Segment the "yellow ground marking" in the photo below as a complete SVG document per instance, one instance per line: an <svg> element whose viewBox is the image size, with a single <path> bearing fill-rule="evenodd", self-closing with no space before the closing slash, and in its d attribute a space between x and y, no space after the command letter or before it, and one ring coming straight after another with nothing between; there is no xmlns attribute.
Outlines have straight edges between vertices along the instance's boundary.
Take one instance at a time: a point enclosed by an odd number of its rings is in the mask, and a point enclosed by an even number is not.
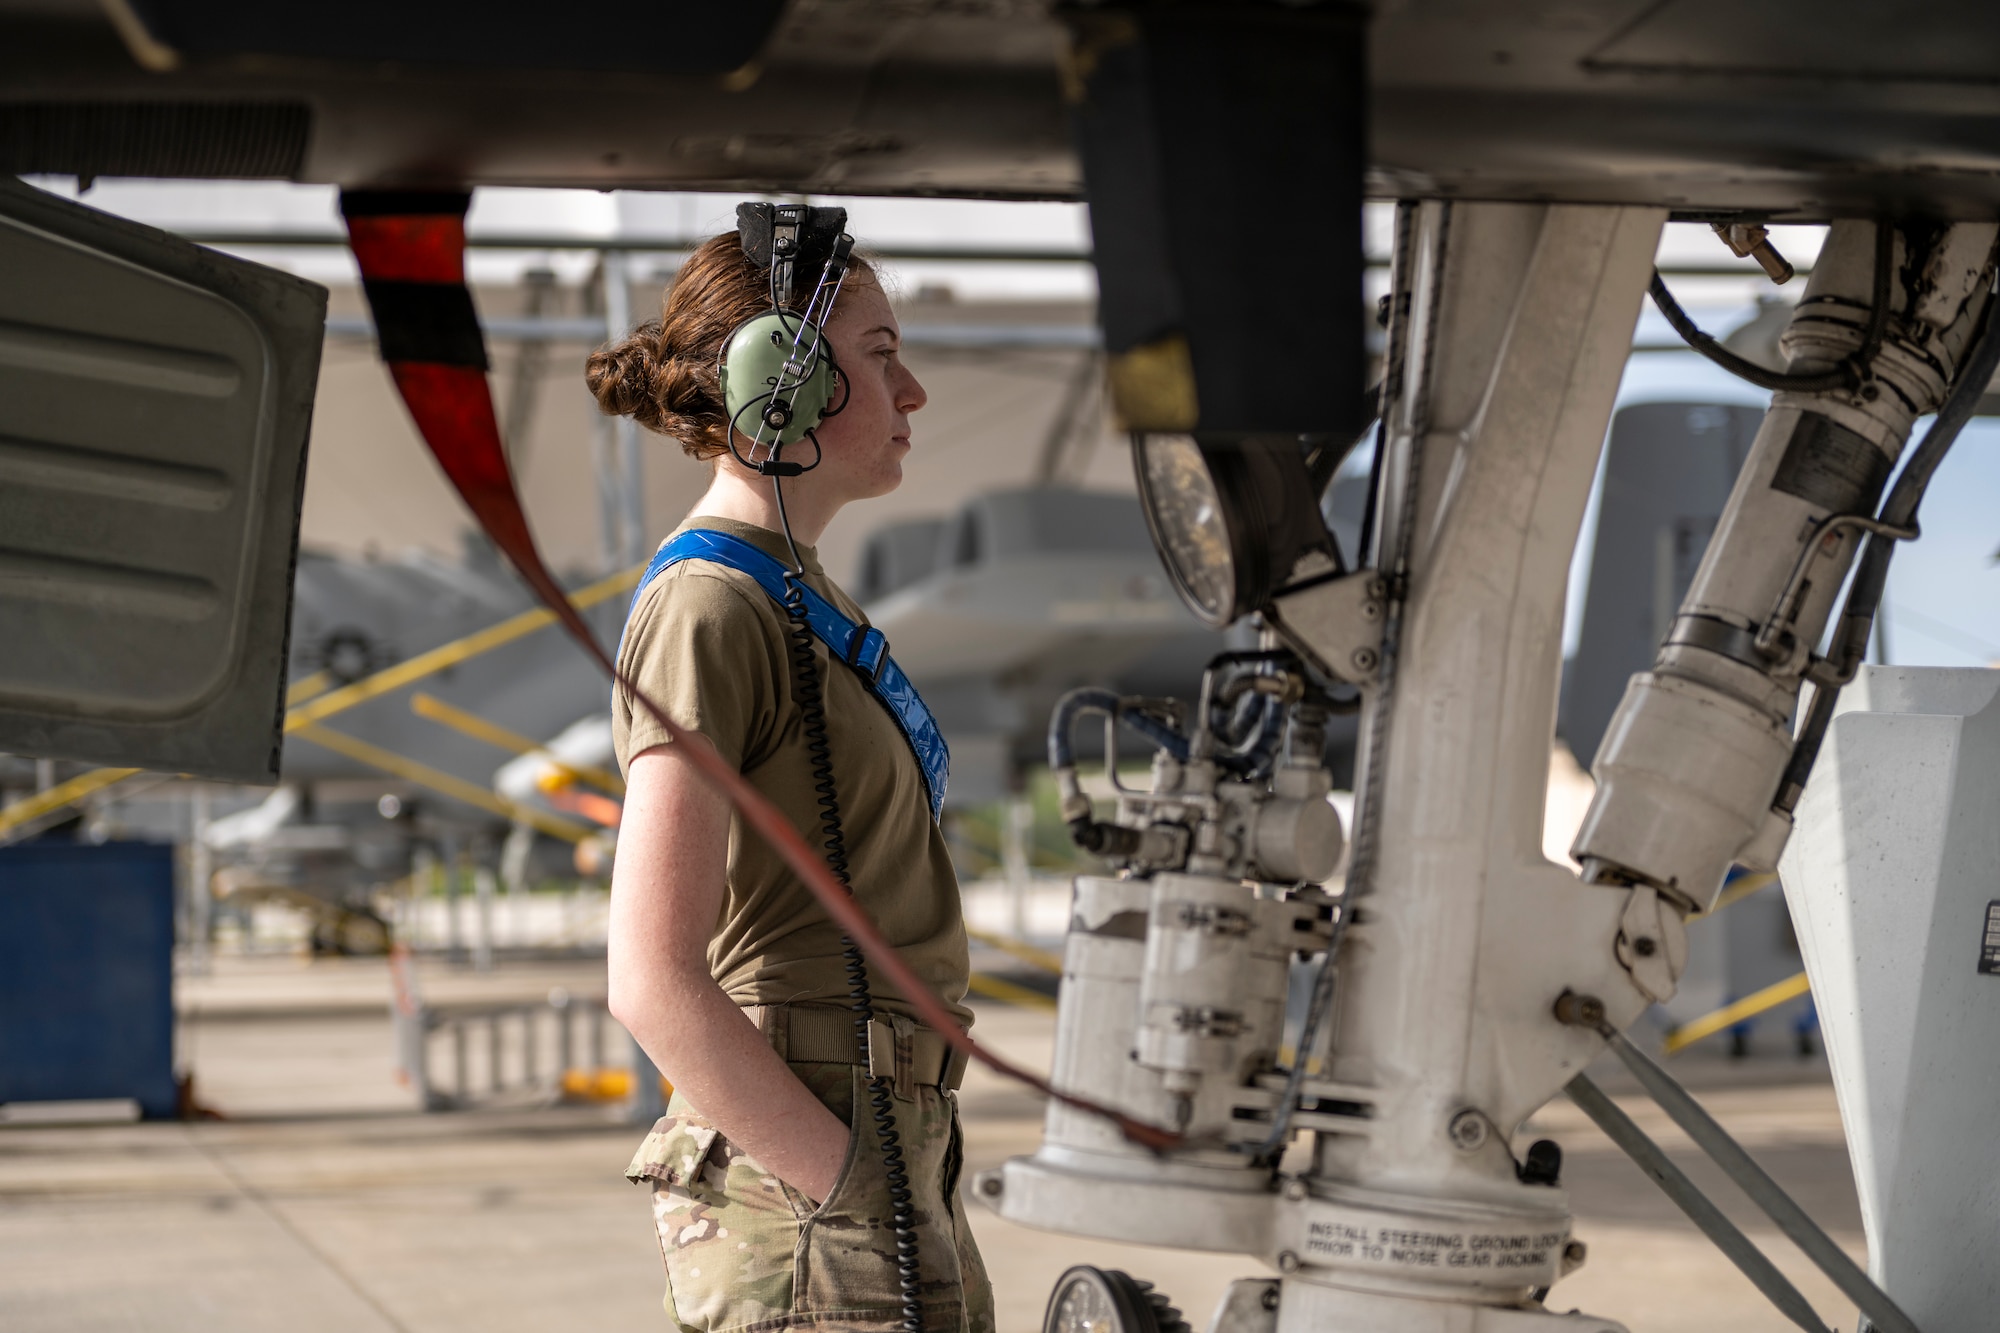
<svg viewBox="0 0 2000 1333"><path fill-rule="evenodd" d="M594 1069L574 1068L565 1070L560 1074L559 1087L565 1099L579 1101L604 1102L620 1101L632 1096L634 1076L629 1068L607 1067ZM659 1080L663 1102L673 1095L673 1085L662 1075Z"/></svg>
<svg viewBox="0 0 2000 1333"><path fill-rule="evenodd" d="M1063 972L1063 963L1059 955L1026 944L1010 937L967 927L967 934L972 939L1008 954L1041 970L1057 975Z"/></svg>
<svg viewBox="0 0 2000 1333"><path fill-rule="evenodd" d="M527 824L546 834L574 843L581 841L593 831L583 825L506 799L485 788L360 739L307 722L294 730L303 739L349 758L514 821Z"/></svg>
<svg viewBox="0 0 2000 1333"><path fill-rule="evenodd" d="M527 635L554 622L554 614L543 608L520 614L340 688L329 690L334 678L327 672L317 672L288 687L284 731L291 733ZM48 790L0 809L0 835L133 776L142 770L126 768L102 768L86 772ZM639 564L571 593L571 602L580 609L591 607L636 584L645 567ZM568 832L554 835L575 840Z"/></svg>
<svg viewBox="0 0 2000 1333"><path fill-rule="evenodd" d="M1709 910L1709 915L1718 912L1776 882L1778 877L1773 873L1762 873L1743 876L1726 887Z"/></svg>
<svg viewBox="0 0 2000 1333"><path fill-rule="evenodd" d="M1670 1030L1665 1039L1664 1049L1667 1054L1674 1054L1692 1044L1809 992L1808 974L1801 973L1756 992L1705 1016Z"/></svg>
<svg viewBox="0 0 2000 1333"><path fill-rule="evenodd" d="M285 704L289 708L324 693L338 684L338 678L328 671L319 670L293 683L287 689Z"/></svg>
<svg viewBox="0 0 2000 1333"><path fill-rule="evenodd" d="M536 754L574 780L587 782L620 797L624 795L625 785L617 776L595 766L570 763L550 753L542 743L494 723L420 691L410 700L412 712L483 742L519 755Z"/></svg>
<svg viewBox="0 0 2000 1333"><path fill-rule="evenodd" d="M131 768L100 768L80 774L35 795L14 803L0 811L0 836L14 829L138 774L142 770Z"/></svg>
<svg viewBox="0 0 2000 1333"><path fill-rule="evenodd" d="M1054 999L1029 988L987 974L973 973L969 979L969 989L976 994L1021 1007L1053 1012L1058 1006Z"/></svg>
<svg viewBox="0 0 2000 1333"><path fill-rule="evenodd" d="M522 613L477 632L415 656L403 662L293 708L286 715L285 730L290 733L506 644L554 623L554 613L544 608ZM570 600L579 609L591 607L633 586L643 572L643 566L635 566L572 593Z"/></svg>

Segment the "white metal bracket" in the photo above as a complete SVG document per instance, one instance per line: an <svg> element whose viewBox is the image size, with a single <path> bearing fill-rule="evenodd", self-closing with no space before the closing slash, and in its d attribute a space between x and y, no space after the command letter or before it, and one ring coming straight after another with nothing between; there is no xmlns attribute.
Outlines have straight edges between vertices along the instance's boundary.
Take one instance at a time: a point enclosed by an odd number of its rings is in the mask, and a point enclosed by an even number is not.
<svg viewBox="0 0 2000 1333"><path fill-rule="evenodd" d="M1687 959L1687 935L1679 912L1668 906L1651 886L1637 886L1630 891L1615 944L1617 959L1631 976L1636 988L1651 1001L1662 1004L1673 996Z"/></svg>
<svg viewBox="0 0 2000 1333"><path fill-rule="evenodd" d="M1304 653L1330 674L1367 690L1376 683L1386 609L1386 579L1376 570L1363 570L1279 597L1266 612L1267 622L1296 649Z"/></svg>

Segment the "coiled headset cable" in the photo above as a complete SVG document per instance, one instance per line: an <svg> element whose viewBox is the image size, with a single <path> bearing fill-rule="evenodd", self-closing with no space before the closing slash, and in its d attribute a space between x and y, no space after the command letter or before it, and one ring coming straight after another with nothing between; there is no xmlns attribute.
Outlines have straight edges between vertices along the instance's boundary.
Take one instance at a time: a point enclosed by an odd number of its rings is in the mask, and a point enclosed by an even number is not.
<svg viewBox="0 0 2000 1333"><path fill-rule="evenodd" d="M847 847L834 770L823 686L815 650L816 636L808 621L803 581L805 571L789 523L782 491L782 473L770 473L778 515L791 557L784 604L790 623L790 646L795 683L828 868L843 888L853 895ZM886 1175L903 1333L924 1333L921 1270L915 1206L909 1170L895 1117L891 1080L871 1073L867 1080L869 1106ZM869 1065L871 1031L876 1017L867 962L859 946L851 937L842 936L843 958L856 1039L864 1066Z"/></svg>
<svg viewBox="0 0 2000 1333"><path fill-rule="evenodd" d="M789 652L828 869L843 890L853 897L846 837L839 802L824 692L806 600L805 571L786 508L782 481L815 469L824 458L814 426L846 407L849 391L824 332L844 281L853 242L843 231L833 242L804 310L791 310L792 268L799 255L804 216L799 210L745 205L738 216L763 208L771 229L767 311L740 325L718 352L717 372L725 401L728 449L740 464L771 481L774 504L790 555L781 601L789 621ZM920 1257L910 1173L896 1119L892 1082L869 1071L867 1098L885 1171L895 1245L895 1265L903 1333L924 1333ZM866 957L853 937L842 935L843 960L860 1063L867 1068L876 1014ZM754 361L734 377L725 374L724 356L744 337L765 364ZM781 454L788 441L811 442L815 453L810 465L785 461ZM750 442L747 457L735 444L739 432ZM776 225L782 211L790 230L781 234ZM781 354L769 365L772 348Z"/></svg>

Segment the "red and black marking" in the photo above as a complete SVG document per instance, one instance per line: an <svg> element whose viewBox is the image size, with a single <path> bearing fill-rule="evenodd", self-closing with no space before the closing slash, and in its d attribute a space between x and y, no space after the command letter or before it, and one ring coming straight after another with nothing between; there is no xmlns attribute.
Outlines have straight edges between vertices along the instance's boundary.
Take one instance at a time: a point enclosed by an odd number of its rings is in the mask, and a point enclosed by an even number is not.
<svg viewBox="0 0 2000 1333"><path fill-rule="evenodd" d="M382 356L424 440L488 534L511 559L540 597L553 608L569 606L560 586L542 564L518 501L486 376L489 364L482 331L465 277L465 222L470 192L342 191L341 209L374 319ZM573 611L563 619L573 632L589 633Z"/></svg>

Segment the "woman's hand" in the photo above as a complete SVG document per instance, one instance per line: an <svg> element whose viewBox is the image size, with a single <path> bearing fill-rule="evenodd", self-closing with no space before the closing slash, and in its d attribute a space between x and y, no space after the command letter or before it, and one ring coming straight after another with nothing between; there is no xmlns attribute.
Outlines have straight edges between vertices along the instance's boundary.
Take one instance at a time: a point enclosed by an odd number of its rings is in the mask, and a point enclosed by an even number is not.
<svg viewBox="0 0 2000 1333"><path fill-rule="evenodd" d="M837 1181L847 1150L849 1130L787 1067L742 1009L721 990L710 974L705 952L724 898L730 810L725 798L706 783L673 744L646 751L631 761L612 888L608 955L609 1007L671 1083L738 1148L815 1203L823 1202ZM692 733L679 744L709 744Z"/></svg>

